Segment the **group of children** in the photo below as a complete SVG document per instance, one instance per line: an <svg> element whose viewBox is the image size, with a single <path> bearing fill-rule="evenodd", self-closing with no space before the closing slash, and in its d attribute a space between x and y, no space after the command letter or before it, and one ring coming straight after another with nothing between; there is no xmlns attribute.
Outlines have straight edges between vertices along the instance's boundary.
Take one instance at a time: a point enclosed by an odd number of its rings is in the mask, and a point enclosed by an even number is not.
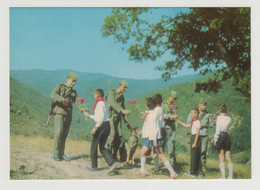
<svg viewBox="0 0 260 190"><path fill-rule="evenodd" d="M141 149L141 164L140 175L146 175L145 165L147 152L151 149L153 150L155 168L159 166L159 158L164 164L170 174L170 179L177 179L177 174L163 153L162 146L162 139L161 130L164 125L164 121L163 110L161 106L163 100L160 93L146 99L146 108L142 130L143 146ZM96 123L94 127L91 131L93 138L91 146L91 158L92 166L86 168L90 170L97 170L97 146L99 145L100 152L109 166L108 174L118 167L118 163L113 159L110 152L105 147L106 141L110 131L108 112L107 106L103 98L104 97L104 93L102 89L98 89L94 91L94 97L96 101L93 110L95 115L91 115L87 112L83 112L85 116L95 120ZM225 178L224 152L228 162L229 174L228 178L232 180L233 168L230 156L230 148L231 144L229 136L227 132L228 127L231 123L231 119L226 114L227 109L225 105L219 105L218 111L220 115L216 121L216 133L214 137L214 143L217 147L220 161L220 169L222 177L220 178ZM191 159L190 173L193 174L197 173L199 168L200 152L200 140L199 138L200 122L198 118L199 112L197 108L191 109L190 113L193 120L190 124L183 123L178 118L176 121L183 126L190 129Z"/></svg>

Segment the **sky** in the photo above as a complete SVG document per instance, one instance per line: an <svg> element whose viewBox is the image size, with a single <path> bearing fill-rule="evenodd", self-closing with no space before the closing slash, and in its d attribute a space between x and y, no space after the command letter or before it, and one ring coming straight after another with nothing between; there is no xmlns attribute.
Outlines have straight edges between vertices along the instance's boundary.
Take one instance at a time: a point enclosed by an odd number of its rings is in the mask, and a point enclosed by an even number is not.
<svg viewBox="0 0 260 190"><path fill-rule="evenodd" d="M104 73L113 76L118 77L140 79L153 79L160 78L161 72L154 69L156 65L162 65L169 55L164 56L154 62L150 61L139 63L128 60L128 56L126 49L122 51L122 44L114 42L112 37L103 38L101 30L105 17L111 15L111 8L10 8L10 70L22 70L39 69L50 70L69 69L77 71L93 73ZM179 11L187 11L187 9L179 8L159 8L151 15L147 18L152 22L160 19L162 14L166 14L171 15L175 14ZM178 75L185 75L194 74L195 71L184 68Z"/></svg>

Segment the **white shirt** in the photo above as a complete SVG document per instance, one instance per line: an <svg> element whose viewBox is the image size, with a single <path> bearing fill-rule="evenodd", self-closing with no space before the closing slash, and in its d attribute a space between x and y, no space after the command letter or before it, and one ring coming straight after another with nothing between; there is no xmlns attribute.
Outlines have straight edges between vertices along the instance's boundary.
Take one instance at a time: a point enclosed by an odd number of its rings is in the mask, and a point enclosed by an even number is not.
<svg viewBox="0 0 260 190"><path fill-rule="evenodd" d="M149 138L149 140L156 140L157 138L158 133L157 114L154 110L151 110L147 112L148 114L144 121L143 127L142 130L142 137L145 138Z"/></svg>
<svg viewBox="0 0 260 190"><path fill-rule="evenodd" d="M95 127L97 127L97 128L101 126L101 124L105 121L109 121L109 117L108 114L109 116L108 112L109 113L107 105L104 101L99 101L96 106L94 115L90 115L90 118L93 119L96 123Z"/></svg>
<svg viewBox="0 0 260 190"><path fill-rule="evenodd" d="M162 138L161 133L161 128L165 127L164 126L164 116L162 107L156 107L155 106L154 111L156 115L156 133L157 131L156 139L158 139Z"/></svg>
<svg viewBox="0 0 260 190"><path fill-rule="evenodd" d="M217 117L216 126L216 132L214 136L214 140L216 143L218 139L221 132L227 132L229 127L231 126L231 120L232 122L231 118L223 114L219 114L221 115Z"/></svg>
<svg viewBox="0 0 260 190"><path fill-rule="evenodd" d="M191 130L191 135L196 135L197 131L198 128L199 130L200 126L200 122L201 121L197 120L193 122Z"/></svg>

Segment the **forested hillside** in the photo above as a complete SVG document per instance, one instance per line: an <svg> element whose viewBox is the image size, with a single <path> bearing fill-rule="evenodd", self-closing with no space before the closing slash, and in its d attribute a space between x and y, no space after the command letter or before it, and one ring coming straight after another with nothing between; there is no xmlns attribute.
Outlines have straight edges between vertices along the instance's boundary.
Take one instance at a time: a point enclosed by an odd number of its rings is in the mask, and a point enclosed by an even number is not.
<svg viewBox="0 0 260 190"><path fill-rule="evenodd" d="M66 78L70 70L58 70L54 71L38 70L10 70L10 76L15 79L28 85L36 89L40 92L49 97L56 84L66 82ZM102 88L106 94L112 88L117 88L119 83L123 79L110 76L100 73L91 73L79 72L75 71L78 75L79 79L74 87L80 97L85 97L91 105L94 103L93 95L93 91L98 88ZM150 80L144 80L126 79L129 84L127 91L125 95L127 99L131 97L138 98L150 92L161 89L167 89L169 85L186 82L190 82L194 80L199 78L199 75L189 75L175 78L170 81L166 82L160 79Z"/></svg>

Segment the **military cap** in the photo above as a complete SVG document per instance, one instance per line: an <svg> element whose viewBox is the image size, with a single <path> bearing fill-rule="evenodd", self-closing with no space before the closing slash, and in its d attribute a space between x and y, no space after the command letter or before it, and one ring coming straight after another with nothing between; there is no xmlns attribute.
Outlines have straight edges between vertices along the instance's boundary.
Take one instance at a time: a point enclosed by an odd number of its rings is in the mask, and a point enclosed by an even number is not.
<svg viewBox="0 0 260 190"><path fill-rule="evenodd" d="M206 105L207 103L207 102L204 98L200 98L198 103L201 104L202 104Z"/></svg>
<svg viewBox="0 0 260 190"><path fill-rule="evenodd" d="M178 95L176 91L172 90L170 93L170 96L175 99L177 99Z"/></svg>
<svg viewBox="0 0 260 190"><path fill-rule="evenodd" d="M122 80L120 83L120 85L125 86L123 87L128 87L128 84L126 80Z"/></svg>
<svg viewBox="0 0 260 190"><path fill-rule="evenodd" d="M77 74L73 72L70 72L68 76L67 77L67 78L72 79L76 81L78 78Z"/></svg>

